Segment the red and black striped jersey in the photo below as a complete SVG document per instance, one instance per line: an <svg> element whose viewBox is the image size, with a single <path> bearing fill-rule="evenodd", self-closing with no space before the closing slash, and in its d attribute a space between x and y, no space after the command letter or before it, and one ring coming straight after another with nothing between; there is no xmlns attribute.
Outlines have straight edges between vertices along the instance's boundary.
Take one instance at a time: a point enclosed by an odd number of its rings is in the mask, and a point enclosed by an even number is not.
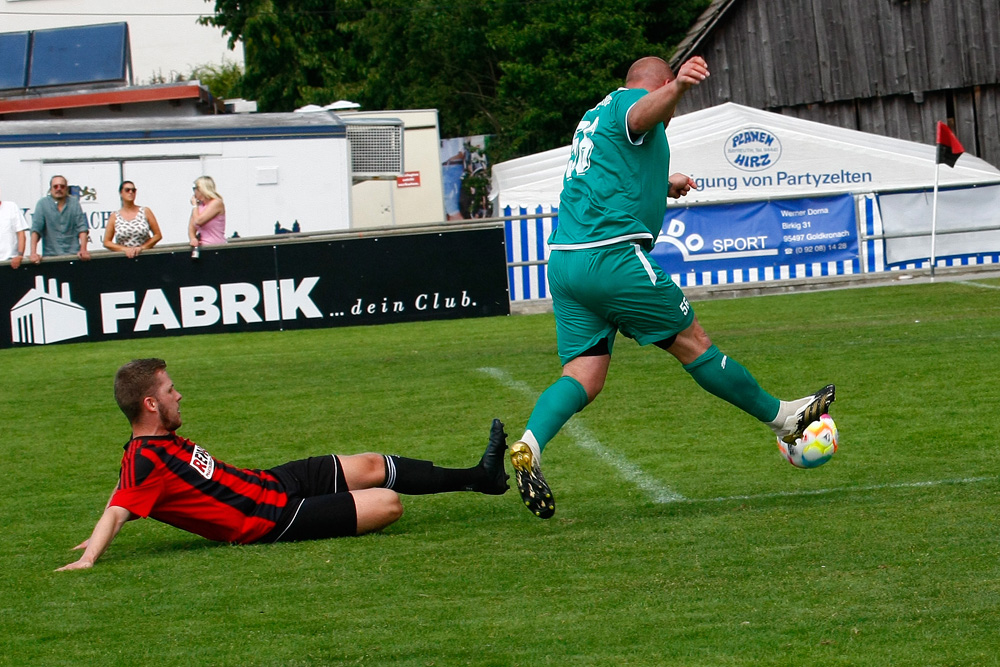
<svg viewBox="0 0 1000 667"><path fill-rule="evenodd" d="M139 516L152 518L212 540L227 542L248 543L260 539L274 527L288 501L288 497L277 477L265 470L237 468L216 459L195 443L173 433L165 436L146 436L134 438L126 444L121 466L119 484L109 504L122 507Z"/></svg>

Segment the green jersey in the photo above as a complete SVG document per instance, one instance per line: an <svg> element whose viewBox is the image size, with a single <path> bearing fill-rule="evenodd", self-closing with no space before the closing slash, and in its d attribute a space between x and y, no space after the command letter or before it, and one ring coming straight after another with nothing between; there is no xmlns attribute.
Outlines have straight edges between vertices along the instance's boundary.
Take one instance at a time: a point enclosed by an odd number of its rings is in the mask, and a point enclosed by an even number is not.
<svg viewBox="0 0 1000 667"><path fill-rule="evenodd" d="M549 238L550 248L568 250L609 245L624 241L639 241L650 248L662 229L669 189L669 148L662 122L638 137L630 136L627 123L629 109L648 92L643 89L620 88L606 97L596 106L585 113L574 134L571 156L565 172L558 216L558 225Z"/></svg>

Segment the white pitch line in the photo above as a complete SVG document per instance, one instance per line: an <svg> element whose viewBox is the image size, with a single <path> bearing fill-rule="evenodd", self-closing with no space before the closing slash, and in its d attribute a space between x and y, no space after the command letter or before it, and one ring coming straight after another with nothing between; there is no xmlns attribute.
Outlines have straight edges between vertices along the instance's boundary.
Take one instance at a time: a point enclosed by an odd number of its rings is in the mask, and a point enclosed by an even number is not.
<svg viewBox="0 0 1000 667"><path fill-rule="evenodd" d="M998 480L999 476L987 476L983 477L976 477L915 482L894 483L849 487L838 487L808 490L770 492L757 494L739 495L700 499L686 499L675 502L695 503L708 502L721 502L739 500L753 500L774 498L812 496L829 494L885 490L890 489L919 488L949 485L972 484Z"/></svg>
<svg viewBox="0 0 1000 667"><path fill-rule="evenodd" d="M991 289L1000 289L1000 286L996 285L985 284L973 281L955 281L958 283L964 285L982 288Z"/></svg>
<svg viewBox="0 0 1000 667"><path fill-rule="evenodd" d="M623 477L644 491L657 503L683 502L687 499L648 475L640 468L618 453L605 447L579 420L571 420L565 428L568 433L580 447L592 452L618 470ZM477 370L495 379L506 388L519 392L531 400L539 394L525 383L514 379L504 370L491 367L485 367Z"/></svg>

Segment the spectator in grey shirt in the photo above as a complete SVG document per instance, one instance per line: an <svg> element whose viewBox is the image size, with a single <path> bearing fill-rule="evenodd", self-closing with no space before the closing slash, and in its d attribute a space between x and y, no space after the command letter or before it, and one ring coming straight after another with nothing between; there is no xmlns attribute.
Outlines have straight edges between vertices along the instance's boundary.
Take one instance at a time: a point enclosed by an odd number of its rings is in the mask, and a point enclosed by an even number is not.
<svg viewBox="0 0 1000 667"><path fill-rule="evenodd" d="M88 226L84 214L76 197L69 196L67 179L59 174L50 178L50 193L38 201L32 215L30 260L37 265L41 260L41 256L38 252L38 241L43 239L43 249L45 256L77 254L81 260L90 260L90 254L87 248L88 234Z"/></svg>

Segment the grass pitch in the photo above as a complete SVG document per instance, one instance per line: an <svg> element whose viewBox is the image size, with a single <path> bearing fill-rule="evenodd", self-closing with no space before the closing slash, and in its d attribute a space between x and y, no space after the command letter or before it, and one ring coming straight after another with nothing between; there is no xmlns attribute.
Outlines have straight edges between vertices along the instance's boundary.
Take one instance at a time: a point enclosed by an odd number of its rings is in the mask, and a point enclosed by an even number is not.
<svg viewBox="0 0 1000 667"><path fill-rule="evenodd" d="M546 448L544 470L558 500L555 518L542 522L524 510L514 489L501 498L467 494L404 498L405 516L382 533L353 539L248 547L215 544L150 520L129 523L92 571L54 573L77 555L68 549L88 536L114 484L128 426L113 401L111 380L119 364L138 356L163 356L181 394L185 434L228 463L263 468L310 454L384 451L464 467L480 457L493 416L503 418L513 439L520 435L536 395L558 375L552 317L544 315L357 328L179 338L0 350L1 470L0 665L161 665L993 665L1000 650L1000 570L997 517L1000 327L1000 280L984 281L897 286L697 303L695 311L720 349L743 362L772 394L794 399L836 381L841 448L831 463L813 471L796 470L780 459L767 427L701 391L668 354L619 338L606 391Z"/></svg>

